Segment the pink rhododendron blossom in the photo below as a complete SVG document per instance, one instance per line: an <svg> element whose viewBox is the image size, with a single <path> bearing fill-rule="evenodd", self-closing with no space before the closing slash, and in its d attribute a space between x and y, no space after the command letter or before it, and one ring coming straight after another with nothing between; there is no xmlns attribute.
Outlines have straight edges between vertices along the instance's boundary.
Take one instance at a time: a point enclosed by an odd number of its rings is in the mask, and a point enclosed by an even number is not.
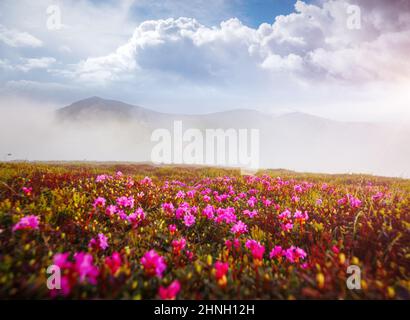
<svg viewBox="0 0 410 320"><path fill-rule="evenodd" d="M277 246L274 247L271 251L269 255L270 259L280 257L283 255L283 251L282 247L277 245Z"/></svg>
<svg viewBox="0 0 410 320"><path fill-rule="evenodd" d="M189 213L184 216L184 224L188 227L190 227L195 224L196 218L191 214Z"/></svg>
<svg viewBox="0 0 410 320"><path fill-rule="evenodd" d="M176 232L177 228L175 224L172 224L168 226L169 231L172 236L175 232Z"/></svg>
<svg viewBox="0 0 410 320"><path fill-rule="evenodd" d="M37 216L33 215L29 215L24 217L23 217L13 226L12 231L14 232L18 230L34 230L39 229L39 219Z"/></svg>
<svg viewBox="0 0 410 320"><path fill-rule="evenodd" d="M133 208L134 206L135 200L133 196L125 197L127 196L122 196L118 198L117 197L116 203L117 201L117 205L125 208L130 207L128 208Z"/></svg>
<svg viewBox="0 0 410 320"><path fill-rule="evenodd" d="M105 212L107 214L105 215L112 216L117 212L117 207L114 205L108 205Z"/></svg>
<svg viewBox="0 0 410 320"><path fill-rule="evenodd" d="M114 276L120 268L122 263L120 254L118 252L114 252L112 255L105 258L105 264L109 269Z"/></svg>
<svg viewBox="0 0 410 320"><path fill-rule="evenodd" d="M107 243L108 238L102 233L99 233L97 238L95 238L91 239L88 245L91 248L99 249L104 250L108 248L108 241Z"/></svg>
<svg viewBox="0 0 410 320"><path fill-rule="evenodd" d="M251 252L254 259L261 260L263 259L263 255L265 251L265 247L257 241L251 239L246 241L245 245Z"/></svg>
<svg viewBox="0 0 410 320"><path fill-rule="evenodd" d="M74 254L74 258L75 262L74 266L76 270L79 275L79 281L82 282L86 281L91 284L96 285L99 272L98 268L93 264L93 258L91 254L82 252L81 252Z"/></svg>
<svg viewBox="0 0 410 320"><path fill-rule="evenodd" d="M252 218L256 216L257 214L258 216L258 214L257 210L251 210L253 211L248 210L244 210L244 215L249 216L247 217Z"/></svg>
<svg viewBox="0 0 410 320"><path fill-rule="evenodd" d="M181 288L180 284L178 280L175 280L167 287L160 286L159 291L158 293L161 299L166 300L174 300L179 292Z"/></svg>
<svg viewBox="0 0 410 320"><path fill-rule="evenodd" d="M138 208L137 210L128 216L128 220L131 224L133 228L136 228L145 218L145 213L142 208Z"/></svg>
<svg viewBox="0 0 410 320"><path fill-rule="evenodd" d="M226 276L227 273L229 269L229 264L226 262L217 261L214 266L215 270L215 276L217 280L219 280L225 276Z"/></svg>
<svg viewBox="0 0 410 320"><path fill-rule="evenodd" d="M153 249L144 254L144 255L141 259L141 263L147 275L152 276L156 276L162 279L163 273L166 269L167 266L163 257L158 254L154 249Z"/></svg>
<svg viewBox="0 0 410 320"><path fill-rule="evenodd" d="M22 187L22 191L24 192L26 196L30 196L32 192L33 188L31 187Z"/></svg>
<svg viewBox="0 0 410 320"><path fill-rule="evenodd" d="M99 197L95 199L93 205L94 208L100 207L104 207L106 203L106 199L102 197Z"/></svg>
<svg viewBox="0 0 410 320"><path fill-rule="evenodd" d="M240 235L248 232L248 229L246 224L241 221L239 221L235 224L234 224L230 230L235 236L240 236Z"/></svg>
<svg viewBox="0 0 410 320"><path fill-rule="evenodd" d="M184 238L180 238L182 239L176 240L176 239L172 241L173 252L178 255L179 255L181 251L185 248L186 244L186 239Z"/></svg>
<svg viewBox="0 0 410 320"><path fill-rule="evenodd" d="M211 205L207 205L203 210L202 212L204 216L205 215L208 219L213 219L214 217L214 207Z"/></svg>

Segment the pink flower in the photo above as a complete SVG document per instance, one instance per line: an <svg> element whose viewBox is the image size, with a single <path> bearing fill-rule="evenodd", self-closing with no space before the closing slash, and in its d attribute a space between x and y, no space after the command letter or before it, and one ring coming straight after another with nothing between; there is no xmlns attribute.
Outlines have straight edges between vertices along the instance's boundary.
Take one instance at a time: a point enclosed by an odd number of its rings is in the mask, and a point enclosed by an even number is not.
<svg viewBox="0 0 410 320"><path fill-rule="evenodd" d="M186 244L186 240L185 238L181 238L181 239L172 241L173 251L175 254L179 255L181 251L185 248Z"/></svg>
<svg viewBox="0 0 410 320"><path fill-rule="evenodd" d="M110 270L113 275L115 275L117 271L121 268L121 257L119 253L118 252L114 252L112 255L105 258L105 264Z"/></svg>
<svg viewBox="0 0 410 320"><path fill-rule="evenodd" d="M275 246L271 251L269 255L270 259L282 256L283 252L283 250L281 246Z"/></svg>
<svg viewBox="0 0 410 320"><path fill-rule="evenodd" d="M347 194L347 197L349 201L351 207L353 208L357 208L361 206L362 202L362 201L349 194Z"/></svg>
<svg viewBox="0 0 410 320"><path fill-rule="evenodd" d="M257 199L253 196L249 198L247 202L247 203L252 209L257 203Z"/></svg>
<svg viewBox="0 0 410 320"><path fill-rule="evenodd" d="M172 203L163 203L162 205L162 209L163 209L165 213L172 214L174 211L174 207Z"/></svg>
<svg viewBox="0 0 410 320"><path fill-rule="evenodd" d="M172 236L175 232L176 232L177 228L175 224L172 224L168 226L169 231Z"/></svg>
<svg viewBox="0 0 410 320"><path fill-rule="evenodd" d="M375 201L382 199L384 195L383 192L377 192L376 194L372 196L372 200Z"/></svg>
<svg viewBox="0 0 410 320"><path fill-rule="evenodd" d="M126 207L133 208L134 206L135 200L133 196L128 197L124 196L117 198L117 200L116 201L119 206L126 208Z"/></svg>
<svg viewBox="0 0 410 320"><path fill-rule="evenodd" d="M186 196L189 198L194 198L195 192L195 190L190 190L186 192Z"/></svg>
<svg viewBox="0 0 410 320"><path fill-rule="evenodd" d="M299 202L299 197L295 195L293 195L291 199L293 203L294 202L296 202L294 203Z"/></svg>
<svg viewBox="0 0 410 320"><path fill-rule="evenodd" d="M239 221L235 224L234 224L230 230L235 236L240 236L240 235L248 232L248 229L246 224L241 221Z"/></svg>
<svg viewBox="0 0 410 320"><path fill-rule="evenodd" d="M202 212L204 216L205 215L208 219L213 219L214 217L214 208L213 206L208 204L203 210Z"/></svg>
<svg viewBox="0 0 410 320"><path fill-rule="evenodd" d="M185 192L181 190L177 192L176 197L177 198L184 199L185 197Z"/></svg>
<svg viewBox="0 0 410 320"><path fill-rule="evenodd" d="M162 286L160 286L159 291L160 292L158 292L161 299L166 300L174 300L179 292L181 287L179 282L178 280L174 280L167 288Z"/></svg>
<svg viewBox="0 0 410 320"><path fill-rule="evenodd" d="M291 247L286 250L285 249L284 255L288 261L292 263L297 262L301 259L305 259L307 255L305 251L302 249L297 247L291 246Z"/></svg>
<svg viewBox="0 0 410 320"><path fill-rule="evenodd" d="M295 210L297 211L295 212L293 217L298 220L304 221L308 220L309 217L307 211L303 212L299 210Z"/></svg>
<svg viewBox="0 0 410 320"><path fill-rule="evenodd" d="M95 238L91 239L88 245L90 248L94 248L104 250L109 247L107 242L108 238L102 233L100 233L99 232L98 237L96 240Z"/></svg>
<svg viewBox="0 0 410 320"><path fill-rule="evenodd" d="M70 253L66 252L68 253L58 253L54 255L53 260L53 264L56 265L62 269L67 269L71 268L72 264L72 263L68 261L68 256L69 258Z"/></svg>
<svg viewBox="0 0 410 320"><path fill-rule="evenodd" d="M138 208L136 211L128 216L128 220L131 224L133 228L136 228L145 218L145 214L142 208Z"/></svg>
<svg viewBox="0 0 410 320"><path fill-rule="evenodd" d="M214 266L215 270L215 276L217 280L219 280L223 278L227 273L229 269L229 264L226 262L224 263L220 261L217 261Z"/></svg>
<svg viewBox="0 0 410 320"><path fill-rule="evenodd" d="M316 201L316 205L321 206L323 202L322 199L318 198Z"/></svg>
<svg viewBox="0 0 410 320"><path fill-rule="evenodd" d="M265 207L267 207L271 206L272 202L270 199L263 199L262 201Z"/></svg>
<svg viewBox="0 0 410 320"><path fill-rule="evenodd" d="M230 251L232 248L232 247L236 249L240 247L240 241L237 239L233 239L231 242L231 240L227 240L225 241L225 245Z"/></svg>
<svg viewBox="0 0 410 320"><path fill-rule="evenodd" d="M251 210L244 210L244 212L242 212L250 218L252 218L256 216L257 214L258 216L258 214L257 210L249 211Z"/></svg>
<svg viewBox="0 0 410 320"><path fill-rule="evenodd" d="M293 223L289 222L285 224L282 224L281 226L284 231L289 231L293 229Z"/></svg>
<svg viewBox="0 0 410 320"><path fill-rule="evenodd" d="M141 263L147 275L152 276L157 276L162 279L163 273L166 269L167 266L163 257L158 254L154 249L153 249L144 254L146 255L144 255L141 259Z"/></svg>
<svg viewBox="0 0 410 320"><path fill-rule="evenodd" d="M30 196L32 192L32 187L22 187L22 191L24 192L26 196Z"/></svg>
<svg viewBox="0 0 410 320"><path fill-rule="evenodd" d="M205 202L209 202L211 199L208 195L204 195L203 197L203 201Z"/></svg>
<svg viewBox="0 0 410 320"><path fill-rule="evenodd" d="M114 205L109 205L108 207L107 205L106 212L105 210L106 215L110 216L114 215L117 211L117 207Z"/></svg>
<svg viewBox="0 0 410 320"><path fill-rule="evenodd" d="M299 185L295 185L294 187L294 191L298 193L301 193L303 190L301 186Z"/></svg>
<svg viewBox="0 0 410 320"><path fill-rule="evenodd" d="M140 182L141 185L152 186L153 184L152 179L146 176L146 177L143 178Z"/></svg>
<svg viewBox="0 0 410 320"><path fill-rule="evenodd" d="M110 178L110 176L103 174L104 175L99 175L96 177L96 181L97 183L102 182Z"/></svg>
<svg viewBox="0 0 410 320"><path fill-rule="evenodd" d="M37 216L33 215L29 215L29 216L22 217L19 222L18 222L13 226L12 231L14 232L18 230L32 230L39 229L39 219Z"/></svg>
<svg viewBox="0 0 410 320"><path fill-rule="evenodd" d="M91 254L82 252L79 252L74 255L75 264L75 268L79 275L80 282L83 282L87 280L89 283L95 285L97 282L97 278L99 274L99 270L98 269L93 263L93 258Z"/></svg>
<svg viewBox="0 0 410 320"><path fill-rule="evenodd" d="M291 211L288 209L287 209L284 211L280 214L279 213L279 218L282 219L290 218L291 216Z"/></svg>
<svg viewBox="0 0 410 320"><path fill-rule="evenodd" d="M99 207L104 207L106 203L106 199L102 197L99 197L95 199L93 205L94 208Z"/></svg>
<svg viewBox="0 0 410 320"><path fill-rule="evenodd" d="M187 227L191 227L194 223L195 225L196 217L189 213L187 214L185 214L184 219L184 223Z"/></svg>
<svg viewBox="0 0 410 320"><path fill-rule="evenodd" d="M246 247L251 251L253 258L257 260L261 260L263 259L263 255L265 251L265 247L258 242L254 240L247 240L245 244Z"/></svg>

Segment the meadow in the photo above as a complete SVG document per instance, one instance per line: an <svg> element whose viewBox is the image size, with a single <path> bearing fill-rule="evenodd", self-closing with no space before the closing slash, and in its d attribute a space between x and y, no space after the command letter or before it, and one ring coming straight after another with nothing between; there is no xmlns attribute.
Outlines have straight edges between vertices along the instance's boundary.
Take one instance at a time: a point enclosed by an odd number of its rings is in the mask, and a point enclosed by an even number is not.
<svg viewBox="0 0 410 320"><path fill-rule="evenodd" d="M41 299L410 299L410 180L357 175L330 175L297 173L281 170L260 171L254 176L241 175L238 170L186 167L156 167L142 164L118 163L13 163L0 163L0 297L4 299L28 298ZM60 289L47 287L48 269L51 265L57 266L61 274ZM360 269L359 289L349 289L346 283L350 264Z"/></svg>

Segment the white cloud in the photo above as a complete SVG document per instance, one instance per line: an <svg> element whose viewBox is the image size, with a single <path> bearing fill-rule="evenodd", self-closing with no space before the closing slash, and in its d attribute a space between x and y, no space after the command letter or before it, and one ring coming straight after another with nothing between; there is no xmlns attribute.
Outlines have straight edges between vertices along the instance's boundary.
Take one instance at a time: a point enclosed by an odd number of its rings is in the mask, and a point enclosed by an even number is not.
<svg viewBox="0 0 410 320"><path fill-rule="evenodd" d="M393 81L408 77L410 73L410 64L405 57L410 49L410 23L406 23L405 14L399 10L391 11L385 16L380 12L384 7L380 1L378 7L367 7L362 10L363 26L362 30L350 30L347 26L348 14L347 10L348 2L327 0L321 5L308 5L301 1L296 1L295 12L286 16L279 16L272 25L262 24L257 30L244 25L237 19L231 19L223 22L217 27L207 27L190 18L185 18L145 21L136 28L132 37L114 52L105 56L89 58L79 63L70 75L81 80L104 82L121 79L123 76L138 75L148 72L162 76L169 73L183 80L199 82L211 79L218 85L220 81L232 81L259 72L258 77L270 78L266 70L273 74L286 74L310 81L315 80L351 82ZM386 19L382 25L373 17L380 16Z"/></svg>
<svg viewBox="0 0 410 320"><path fill-rule="evenodd" d="M43 42L32 35L26 32L19 31L14 29L8 29L2 25L0 25L0 41L11 47L41 47L43 44Z"/></svg>
<svg viewBox="0 0 410 320"><path fill-rule="evenodd" d="M44 57L40 58L28 58L22 59L23 63L16 66L16 68L24 72L26 72L30 71L34 69L46 69L56 62L56 59L52 57Z"/></svg>

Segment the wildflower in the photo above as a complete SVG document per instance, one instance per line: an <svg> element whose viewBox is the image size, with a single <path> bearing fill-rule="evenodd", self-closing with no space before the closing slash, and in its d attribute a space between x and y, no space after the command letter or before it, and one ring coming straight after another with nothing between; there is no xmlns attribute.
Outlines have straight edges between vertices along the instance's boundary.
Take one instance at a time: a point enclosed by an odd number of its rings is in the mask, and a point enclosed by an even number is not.
<svg viewBox="0 0 410 320"><path fill-rule="evenodd" d="M257 214L258 216L258 214L257 210L249 211L251 210L244 210L244 212L242 212L250 218L252 218L256 216Z"/></svg>
<svg viewBox="0 0 410 320"><path fill-rule="evenodd" d="M350 206L353 208L357 208L361 206L362 202L360 200L349 194L348 193L347 197L349 201Z"/></svg>
<svg viewBox="0 0 410 320"><path fill-rule="evenodd" d="M177 192L176 197L177 198L184 199L186 194L185 193L185 192L181 190Z"/></svg>
<svg viewBox="0 0 410 320"><path fill-rule="evenodd" d="M186 240L185 238L181 238L181 239L172 241L173 251L176 255L179 255L181 251L185 248L186 244Z"/></svg>
<svg viewBox="0 0 410 320"><path fill-rule="evenodd" d="M143 178L140 182L141 185L152 186L153 184L152 179L147 176Z"/></svg>
<svg viewBox="0 0 410 320"><path fill-rule="evenodd" d="M318 198L316 201L316 205L319 206L321 206L323 202L322 199Z"/></svg>
<svg viewBox="0 0 410 320"><path fill-rule="evenodd" d="M203 197L203 201L205 202L209 202L211 199L208 195L204 195Z"/></svg>
<svg viewBox="0 0 410 320"><path fill-rule="evenodd" d="M307 211L303 212L299 210L295 210L297 211L295 212L293 217L296 219L304 222L304 221L308 220L309 217Z"/></svg>
<svg viewBox="0 0 410 320"><path fill-rule="evenodd" d="M99 233L97 239L94 238L90 240L88 245L90 248L94 248L104 250L109 247L107 242L108 238L102 233Z"/></svg>
<svg viewBox="0 0 410 320"><path fill-rule="evenodd" d="M203 210L202 212L204 216L205 215L208 219L213 219L214 217L214 208L213 206L208 204Z"/></svg>
<svg viewBox="0 0 410 320"><path fill-rule="evenodd" d="M226 262L224 263L220 261L218 261L214 263L215 277L218 283L221 287L224 287L226 285L227 281L226 275L229 269L229 264Z"/></svg>
<svg viewBox="0 0 410 320"><path fill-rule="evenodd" d="M294 191L298 193L301 193L303 190L301 186L299 185L295 185L294 187Z"/></svg>
<svg viewBox="0 0 410 320"><path fill-rule="evenodd" d="M67 253L58 253L54 255L53 260L53 264L58 266L61 269L67 269L71 268L72 264L71 262L67 261L69 256L69 255L68 251Z"/></svg>
<svg viewBox="0 0 410 320"><path fill-rule="evenodd" d="M278 245L274 247L271 251L269 255L270 258L273 259L271 258L281 257L283 254L283 248L280 246Z"/></svg>
<svg viewBox="0 0 410 320"><path fill-rule="evenodd" d="M377 192L376 194L372 196L372 200L375 201L382 199L384 195L383 192Z"/></svg>
<svg viewBox="0 0 410 320"><path fill-rule="evenodd" d="M174 211L174 207L172 203L163 203L162 205L162 209L163 209L165 213L172 214Z"/></svg>
<svg viewBox="0 0 410 320"><path fill-rule="evenodd" d="M168 226L169 231L172 236L175 232L176 232L177 228L175 224L172 224Z"/></svg>
<svg viewBox="0 0 410 320"><path fill-rule="evenodd" d="M99 270L98 269L93 263L93 258L91 254L82 252L79 252L74 255L75 264L74 266L76 270L79 275L80 282L84 282L86 280L91 284L95 285L97 282L96 278L99 274Z"/></svg>
<svg viewBox="0 0 410 320"><path fill-rule="evenodd" d="M186 255L188 259L188 260L192 261L194 257L194 253L192 251L188 250L186 250Z"/></svg>
<svg viewBox="0 0 410 320"><path fill-rule="evenodd" d="M189 213L184 216L184 223L187 227L191 227L194 223L195 225L196 217L191 214Z"/></svg>
<svg viewBox="0 0 410 320"><path fill-rule="evenodd" d="M235 236L240 236L242 234L246 233L248 231L247 226L246 224L241 221L239 221L235 224L234 224L230 230Z"/></svg>
<svg viewBox="0 0 410 320"><path fill-rule="evenodd" d="M186 196L189 198L194 198L195 192L195 190L190 190L186 192Z"/></svg>
<svg viewBox="0 0 410 320"><path fill-rule="evenodd" d="M247 203L252 209L257 203L257 199L253 196L249 198L247 202Z"/></svg>
<svg viewBox="0 0 410 320"><path fill-rule="evenodd" d="M110 270L114 276L121 267L121 257L119 253L118 252L114 252L112 255L105 258L105 264Z"/></svg>
<svg viewBox="0 0 410 320"><path fill-rule="evenodd" d="M231 241L232 240L227 240L225 241L225 245L230 251L233 248L237 249L238 247L239 249L240 243L238 239L234 239Z"/></svg>
<svg viewBox="0 0 410 320"><path fill-rule="evenodd" d="M166 300L174 300L179 292L181 287L179 282L178 280L174 280L167 288L160 286L159 291L158 293L161 299Z"/></svg>
<svg viewBox="0 0 410 320"><path fill-rule="evenodd" d="M162 279L163 273L166 269L167 266L163 257L158 254L154 249L153 249L145 253L145 254L141 259L141 263L147 275L152 276L157 276Z"/></svg>
<svg viewBox="0 0 410 320"><path fill-rule="evenodd" d="M115 214L117 210L117 207L114 205L109 205L108 207L107 205L106 212L105 210L106 215L111 216Z"/></svg>
<svg viewBox="0 0 410 320"><path fill-rule="evenodd" d="M110 178L108 175L102 174L104 175L99 175L97 176L95 181L98 182L96 183L102 182Z"/></svg>
<svg viewBox="0 0 410 320"><path fill-rule="evenodd" d="M291 247L284 251L284 255L288 261L292 263L297 262L301 259L305 259L307 255L305 251L302 249L297 247L291 246Z"/></svg>
<svg viewBox="0 0 410 320"><path fill-rule="evenodd" d="M218 223L224 222L228 224L235 223L237 218L235 214L235 209L231 207L229 207L225 209L223 208L219 208L216 210L217 216L214 220Z"/></svg>
<svg viewBox="0 0 410 320"><path fill-rule="evenodd" d="M251 250L252 255L255 260L261 260L263 259L263 255L265 251L265 247L264 246L260 244L260 242L253 240L247 240L245 244L246 247L250 250Z"/></svg>
<svg viewBox="0 0 410 320"><path fill-rule="evenodd" d="M123 175L124 174L120 171L117 171L115 175L116 178L121 178Z"/></svg>
<svg viewBox="0 0 410 320"><path fill-rule="evenodd" d="M26 196L30 196L32 192L32 187L22 187L22 191L24 192Z"/></svg>
<svg viewBox="0 0 410 320"><path fill-rule="evenodd" d="M102 197L99 197L95 199L93 205L94 208L100 207L104 207L106 203L106 199Z"/></svg>
<svg viewBox="0 0 410 320"><path fill-rule="evenodd" d="M133 208L134 206L135 200L133 196L128 197L124 196L117 198L116 201L119 206L126 208L126 207Z"/></svg>
<svg viewBox="0 0 410 320"><path fill-rule="evenodd" d="M293 195L291 199L291 201L296 203L299 202L300 198L298 196L294 195Z"/></svg>
<svg viewBox="0 0 410 320"><path fill-rule="evenodd" d="M279 213L279 218L282 219L290 218L291 216L291 211L288 209L287 209L284 211L280 214Z"/></svg>
<svg viewBox="0 0 410 320"><path fill-rule="evenodd" d="M271 206L272 202L270 199L263 199L262 201L265 207L267 207Z"/></svg>
<svg viewBox="0 0 410 320"><path fill-rule="evenodd" d="M28 216L23 217L13 226L12 231L14 232L18 230L34 230L39 229L39 219L37 216L33 215L30 215Z"/></svg>
<svg viewBox="0 0 410 320"><path fill-rule="evenodd" d="M282 230L287 231L289 231L293 229L293 223L289 222L281 225Z"/></svg>
<svg viewBox="0 0 410 320"><path fill-rule="evenodd" d="M145 214L142 208L138 208L136 211L128 216L128 220L131 224L133 228L136 228L145 218Z"/></svg>

